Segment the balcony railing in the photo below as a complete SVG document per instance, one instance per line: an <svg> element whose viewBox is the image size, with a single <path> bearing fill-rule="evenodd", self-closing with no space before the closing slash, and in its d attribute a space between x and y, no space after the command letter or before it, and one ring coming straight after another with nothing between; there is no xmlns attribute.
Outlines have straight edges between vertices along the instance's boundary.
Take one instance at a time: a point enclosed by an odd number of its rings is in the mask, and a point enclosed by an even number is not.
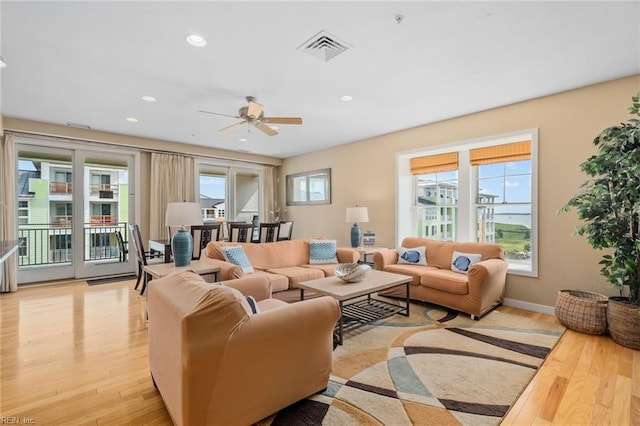
<svg viewBox="0 0 640 426"><path fill-rule="evenodd" d="M18 256L20 267L55 265L69 265L73 260L73 231L71 225L50 224L37 224L19 225L19 238L24 241ZM90 263L119 262L124 259L115 233L119 231L127 243L127 222L121 222L100 226L94 223L85 223L83 227L83 260Z"/></svg>
<svg viewBox="0 0 640 426"><path fill-rule="evenodd" d="M52 216L51 218L51 222L52 226L58 227L71 225L72 223L72 216L68 215L64 216Z"/></svg>
<svg viewBox="0 0 640 426"><path fill-rule="evenodd" d="M99 195L100 198L105 199L112 199L117 198L118 194L118 184L90 184L90 195Z"/></svg>
<svg viewBox="0 0 640 426"><path fill-rule="evenodd" d="M91 226L97 226L106 224L107 225L116 225L117 223L117 216L109 215L92 215L90 218L90 222Z"/></svg>
<svg viewBox="0 0 640 426"><path fill-rule="evenodd" d="M62 182L50 182L50 193L53 194L72 194L73 190L73 185L72 183Z"/></svg>

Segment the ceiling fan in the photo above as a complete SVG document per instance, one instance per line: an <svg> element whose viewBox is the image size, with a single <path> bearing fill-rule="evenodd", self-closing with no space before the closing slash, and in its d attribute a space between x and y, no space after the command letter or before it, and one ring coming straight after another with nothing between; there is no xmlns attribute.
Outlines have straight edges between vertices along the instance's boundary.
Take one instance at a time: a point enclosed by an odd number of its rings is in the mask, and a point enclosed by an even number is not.
<svg viewBox="0 0 640 426"><path fill-rule="evenodd" d="M207 111L201 110L199 112L230 117L237 118L242 120L218 130L218 132L228 132L246 123L254 126L269 136L273 136L279 133L268 124L287 124L298 125L302 124L302 118L298 117L264 117L263 105L256 102L256 98L252 96L245 97L249 105L240 108L237 115L232 115Z"/></svg>

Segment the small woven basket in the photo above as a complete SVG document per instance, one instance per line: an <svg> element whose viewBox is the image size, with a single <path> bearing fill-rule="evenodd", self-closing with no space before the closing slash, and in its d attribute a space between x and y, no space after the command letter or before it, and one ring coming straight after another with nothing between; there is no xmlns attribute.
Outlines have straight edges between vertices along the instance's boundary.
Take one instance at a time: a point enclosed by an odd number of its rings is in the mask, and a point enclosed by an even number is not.
<svg viewBox="0 0 640 426"><path fill-rule="evenodd" d="M607 333L607 313L608 297L601 294L586 291L574 290L559 290L555 308L555 314L561 324L568 328L579 332L596 335Z"/></svg>

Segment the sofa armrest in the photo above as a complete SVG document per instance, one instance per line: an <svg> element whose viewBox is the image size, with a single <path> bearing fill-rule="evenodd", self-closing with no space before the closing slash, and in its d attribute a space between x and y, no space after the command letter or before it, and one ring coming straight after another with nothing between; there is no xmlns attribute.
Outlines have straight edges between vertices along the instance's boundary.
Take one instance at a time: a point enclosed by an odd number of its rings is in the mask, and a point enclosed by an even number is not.
<svg viewBox="0 0 640 426"><path fill-rule="evenodd" d="M241 278L245 276L245 274L241 267L226 261L211 258L204 256L200 260L218 267L220 268L217 277L218 281L229 280Z"/></svg>
<svg viewBox="0 0 640 426"><path fill-rule="evenodd" d="M360 255L358 251L354 249L345 247L338 247L336 251L337 258L339 263L355 263L359 261Z"/></svg>
<svg viewBox="0 0 640 426"><path fill-rule="evenodd" d="M472 265L469 270L468 275L470 296L479 297L481 301L481 306L484 307L488 301L499 300L503 300L506 287L506 276L508 265L506 261L501 259L489 259Z"/></svg>
<svg viewBox="0 0 640 426"><path fill-rule="evenodd" d="M223 284L229 287L236 289L246 296L253 296L258 301L271 298L271 284L266 276L257 276L247 275L241 278L225 281Z"/></svg>
<svg viewBox="0 0 640 426"><path fill-rule="evenodd" d="M373 259L377 270L384 270L384 267L390 264L396 264L398 259L398 254L397 249L388 249L390 250L385 250L377 252L373 254Z"/></svg>

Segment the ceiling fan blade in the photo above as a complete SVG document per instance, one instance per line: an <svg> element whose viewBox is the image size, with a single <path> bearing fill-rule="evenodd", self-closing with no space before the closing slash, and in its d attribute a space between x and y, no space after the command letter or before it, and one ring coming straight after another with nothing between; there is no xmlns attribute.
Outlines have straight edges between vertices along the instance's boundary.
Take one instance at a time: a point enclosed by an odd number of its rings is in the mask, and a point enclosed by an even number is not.
<svg viewBox="0 0 640 426"><path fill-rule="evenodd" d="M261 122L255 122L255 126L260 130L270 136L273 136L278 134L279 133L267 125Z"/></svg>
<svg viewBox="0 0 640 426"><path fill-rule="evenodd" d="M257 118L261 115L263 110L263 106L261 104L251 101L249 101L247 116L251 117L252 118Z"/></svg>
<svg viewBox="0 0 640 426"><path fill-rule="evenodd" d="M225 127L218 130L218 132L222 133L223 132L227 132L232 130L246 123L246 120L242 120L242 121L237 122Z"/></svg>
<svg viewBox="0 0 640 426"><path fill-rule="evenodd" d="M302 124L302 118L300 117L265 117L261 120L266 123L283 124L293 124L298 125Z"/></svg>
<svg viewBox="0 0 640 426"><path fill-rule="evenodd" d="M218 115L223 116L237 118L242 118L236 115L232 115L221 113L214 112L202 110L199 110L198 112L210 114L214 115Z"/></svg>

